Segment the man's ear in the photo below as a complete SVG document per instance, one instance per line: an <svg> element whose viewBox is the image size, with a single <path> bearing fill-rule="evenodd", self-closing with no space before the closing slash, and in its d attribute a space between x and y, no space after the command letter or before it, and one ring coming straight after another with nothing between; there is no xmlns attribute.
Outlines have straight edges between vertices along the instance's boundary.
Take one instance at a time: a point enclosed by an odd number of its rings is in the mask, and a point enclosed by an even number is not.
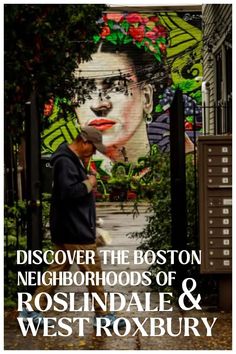
<svg viewBox="0 0 236 354"><path fill-rule="evenodd" d="M142 93L143 109L146 114L150 114L152 112L153 108L153 88L151 84L144 84L142 88Z"/></svg>

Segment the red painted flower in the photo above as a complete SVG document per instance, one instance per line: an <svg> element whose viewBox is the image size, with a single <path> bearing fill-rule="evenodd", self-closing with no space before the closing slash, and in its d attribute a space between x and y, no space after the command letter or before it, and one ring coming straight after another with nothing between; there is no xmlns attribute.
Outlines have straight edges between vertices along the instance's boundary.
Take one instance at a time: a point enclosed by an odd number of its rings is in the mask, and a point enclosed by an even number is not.
<svg viewBox="0 0 236 354"><path fill-rule="evenodd" d="M145 24L150 21L148 17L144 16L142 16L142 23Z"/></svg>
<svg viewBox="0 0 236 354"><path fill-rule="evenodd" d="M148 51L158 55L157 59L161 61L161 56L166 54L166 44L158 42L164 42L168 35L167 29L162 25L161 25L158 17L154 15L152 16L142 15L138 13L130 13L125 15L118 13L109 13L104 15L102 20L98 23L104 23L100 36L103 40L112 33L117 33L117 31L122 31L122 38L126 44L125 40L127 35L133 38L133 43L140 47L139 42L145 41L144 45ZM115 27L110 28L107 23L107 21L112 21ZM127 24L122 28L117 24L124 22ZM96 40L97 43L97 37Z"/></svg>
<svg viewBox="0 0 236 354"><path fill-rule="evenodd" d="M155 22L155 23L159 21L159 18L156 16L151 16L150 18L149 16L149 21Z"/></svg>
<svg viewBox="0 0 236 354"><path fill-rule="evenodd" d="M104 26L102 29L101 35L100 33L101 38L103 38L107 37L110 33L111 31L109 27L108 26Z"/></svg>
<svg viewBox="0 0 236 354"><path fill-rule="evenodd" d="M147 33L146 31L145 37L152 39L150 40L155 40L157 37L157 35L155 31L148 31Z"/></svg>
<svg viewBox="0 0 236 354"><path fill-rule="evenodd" d="M166 51L166 45L162 43L159 43L159 47L162 53L165 53Z"/></svg>
<svg viewBox="0 0 236 354"><path fill-rule="evenodd" d="M156 32L157 36L158 37L162 37L166 38L167 36L166 28L164 26L160 25L157 26L153 28L154 29L152 30Z"/></svg>
<svg viewBox="0 0 236 354"><path fill-rule="evenodd" d="M126 19L128 23L142 23L143 19L142 16L137 13L130 13L132 14L128 14L126 17Z"/></svg>
<svg viewBox="0 0 236 354"><path fill-rule="evenodd" d="M137 27L130 27L128 32L131 36L132 37L137 41L140 42L143 40L145 33L145 27L142 25L136 28Z"/></svg>
<svg viewBox="0 0 236 354"><path fill-rule="evenodd" d="M192 123L188 122L185 122L185 130L193 130L193 126Z"/></svg>
<svg viewBox="0 0 236 354"><path fill-rule="evenodd" d="M49 99L47 103L44 104L43 115L46 117L50 116L52 113L54 105L54 101L53 99Z"/></svg>

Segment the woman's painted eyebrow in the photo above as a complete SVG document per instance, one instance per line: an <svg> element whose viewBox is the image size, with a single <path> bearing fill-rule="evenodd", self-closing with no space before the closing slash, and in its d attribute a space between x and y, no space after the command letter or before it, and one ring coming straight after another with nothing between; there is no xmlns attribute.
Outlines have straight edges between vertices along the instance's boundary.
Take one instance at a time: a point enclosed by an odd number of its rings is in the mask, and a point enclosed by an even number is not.
<svg viewBox="0 0 236 354"><path fill-rule="evenodd" d="M110 80L112 81L117 80L121 80L125 81L125 80L129 81L133 80L131 78L131 73L125 74L125 75L120 73L120 74L115 75L112 74L108 76L104 76L101 74L96 75L92 76L84 76L84 75L79 77L80 80L88 81L97 80ZM81 74L81 71L80 72Z"/></svg>
<svg viewBox="0 0 236 354"><path fill-rule="evenodd" d="M112 76L110 76L102 79L103 84L104 83L111 84L115 81L121 82L123 83L132 81L132 80L129 76L123 77L119 75L115 76L110 77Z"/></svg>
<svg viewBox="0 0 236 354"><path fill-rule="evenodd" d="M115 75L117 76L109 76L102 79L104 80L113 81L118 80L122 80L123 78L119 75Z"/></svg>

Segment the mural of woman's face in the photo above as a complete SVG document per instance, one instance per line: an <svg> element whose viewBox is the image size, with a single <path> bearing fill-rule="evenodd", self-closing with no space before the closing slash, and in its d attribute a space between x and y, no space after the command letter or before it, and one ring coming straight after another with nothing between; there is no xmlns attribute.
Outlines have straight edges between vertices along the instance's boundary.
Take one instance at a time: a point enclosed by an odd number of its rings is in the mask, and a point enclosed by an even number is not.
<svg viewBox="0 0 236 354"><path fill-rule="evenodd" d="M152 92L149 94L144 85L142 86L138 83L131 60L124 53L106 53L98 52L92 55L92 61L81 63L74 76L81 77L82 89L86 89L90 84L89 97L75 109L79 122L83 126L88 125L93 126L102 132L104 145L108 146L123 146L135 133L142 124L145 126L143 115L147 107L147 101L151 101ZM123 73L127 81L120 79Z"/></svg>

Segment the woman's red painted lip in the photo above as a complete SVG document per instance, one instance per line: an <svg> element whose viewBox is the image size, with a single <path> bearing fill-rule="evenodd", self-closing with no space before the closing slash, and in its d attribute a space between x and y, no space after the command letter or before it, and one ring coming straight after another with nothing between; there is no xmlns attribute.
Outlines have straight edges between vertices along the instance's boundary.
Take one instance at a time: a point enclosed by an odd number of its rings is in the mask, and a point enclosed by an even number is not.
<svg viewBox="0 0 236 354"><path fill-rule="evenodd" d="M91 121L91 122L87 125L92 126L98 130L102 131L107 130L111 128L112 128L113 125L117 123L116 122L112 120L103 118L99 118L101 119L95 119Z"/></svg>

